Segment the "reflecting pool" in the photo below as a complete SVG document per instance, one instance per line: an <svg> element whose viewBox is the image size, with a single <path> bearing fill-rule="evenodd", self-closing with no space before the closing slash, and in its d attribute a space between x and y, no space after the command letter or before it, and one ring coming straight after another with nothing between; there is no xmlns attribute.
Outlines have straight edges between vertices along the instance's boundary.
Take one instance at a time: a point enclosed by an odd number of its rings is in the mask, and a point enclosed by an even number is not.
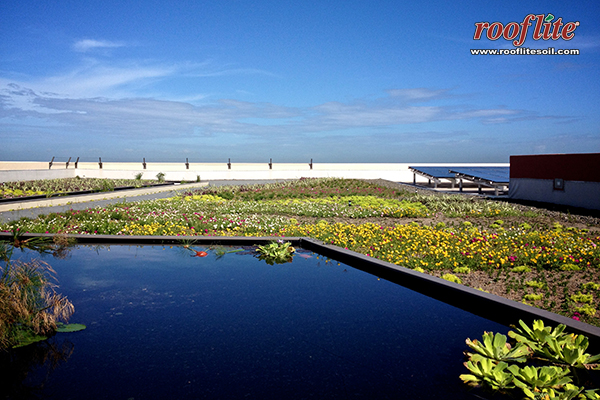
<svg viewBox="0 0 600 400"><path fill-rule="evenodd" d="M58 292L68 297L76 309L70 322L87 324L87 330L71 333L59 333L48 341L14 351L7 380L11 393L7 398L92 399L452 399L476 398L458 377L467 370L462 365L466 338L480 338L484 330L506 332L508 328L356 269L305 251L295 255L292 263L269 265L245 251L226 253L240 248L211 249L198 247L191 251L179 246L112 246L108 247L75 246L64 258L43 258L57 271L59 284ZM24 252L13 258L41 257L35 253ZM196 257L198 250L208 253L205 257Z"/></svg>

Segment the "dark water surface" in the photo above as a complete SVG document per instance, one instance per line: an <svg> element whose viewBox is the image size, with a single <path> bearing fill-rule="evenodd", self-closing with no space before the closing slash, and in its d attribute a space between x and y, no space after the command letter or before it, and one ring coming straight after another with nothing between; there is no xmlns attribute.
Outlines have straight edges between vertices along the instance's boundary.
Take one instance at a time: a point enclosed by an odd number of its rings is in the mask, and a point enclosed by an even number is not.
<svg viewBox="0 0 600 400"><path fill-rule="evenodd" d="M45 259L58 273L61 292L75 304L75 313L70 322L85 323L88 329L80 332L58 334L44 344L21 349L9 367L14 373L8 398L93 399L476 399L457 377L467 371L462 364L466 338L480 338L484 330L507 332L506 327L461 310L366 273L310 253L311 259L295 256L292 263L271 266L247 254L231 252L218 259L212 249L207 257L190 257L193 253L180 247L140 246L113 246L101 248L79 246L74 248L67 259ZM59 349L63 359L57 361L55 352L50 352L41 366L31 360L51 347Z"/></svg>

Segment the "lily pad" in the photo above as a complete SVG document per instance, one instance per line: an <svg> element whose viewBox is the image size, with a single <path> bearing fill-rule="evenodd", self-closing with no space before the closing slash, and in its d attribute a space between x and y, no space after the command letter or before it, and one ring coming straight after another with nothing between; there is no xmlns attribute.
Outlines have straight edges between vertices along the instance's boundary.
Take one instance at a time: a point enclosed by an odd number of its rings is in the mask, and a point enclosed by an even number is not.
<svg viewBox="0 0 600 400"><path fill-rule="evenodd" d="M45 336L38 335L28 330L18 330L17 333L16 344L11 347L16 348L27 346L34 343L46 340L49 337Z"/></svg>
<svg viewBox="0 0 600 400"><path fill-rule="evenodd" d="M80 331L86 329L86 326L83 324L78 324L76 323L72 324L68 324L59 323L57 326L56 332L60 332L63 333Z"/></svg>

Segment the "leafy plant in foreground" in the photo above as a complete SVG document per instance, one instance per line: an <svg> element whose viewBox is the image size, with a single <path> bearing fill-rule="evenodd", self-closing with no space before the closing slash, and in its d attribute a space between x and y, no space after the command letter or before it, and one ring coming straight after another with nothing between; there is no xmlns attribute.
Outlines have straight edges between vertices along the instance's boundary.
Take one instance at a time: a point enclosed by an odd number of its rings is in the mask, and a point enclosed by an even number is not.
<svg viewBox="0 0 600 400"><path fill-rule="evenodd" d="M15 241L11 244L3 242L0 248L0 261L5 265L0 267L0 349L21 347L44 340L57 332L72 332L86 328L82 324L64 324L61 320L66 322L74 312L73 304L65 297L55 292L56 273L47 263L37 260L25 262L11 260L13 249L18 246L32 245L29 241L17 240L21 237L15 234ZM41 252L45 252L48 247L42 247ZM59 249L65 248L59 245Z"/></svg>
<svg viewBox="0 0 600 400"><path fill-rule="evenodd" d="M28 262L8 262L2 270L2 274L0 278L0 348L17 347L43 340L55 332L59 320L68 320L74 311L73 305L64 297L54 291L54 284L52 283L55 273L49 265L40 261L35 260Z"/></svg>
<svg viewBox="0 0 600 400"><path fill-rule="evenodd" d="M509 331L508 336L516 340L514 350L506 341L506 336L498 333L485 332L482 343L468 339L465 341L476 353L464 352L468 359L465 366L472 374L463 374L459 377L466 383L472 386L487 386L494 390L520 389L527 398L548 400L553 399L569 400L574 399L600 399L596 389L588 389L572 384L572 368L598 369L598 364L592 364L600 359L600 355L592 356L585 352L588 346L587 336L565 333L565 326L561 324L555 328L545 326L541 320L534 321L532 327L519 320L520 328L515 327L515 331ZM518 366L515 362L522 363L535 359L535 365Z"/></svg>
<svg viewBox="0 0 600 400"><path fill-rule="evenodd" d="M291 243L278 240L265 245L258 246L256 250L260 254L259 259L264 260L269 264L272 265L276 263L279 264L287 263L292 261L293 254L295 251L294 247L291 246Z"/></svg>
<svg viewBox="0 0 600 400"><path fill-rule="evenodd" d="M587 349L589 344L587 336L579 335L572 334L560 341L554 338L546 338L546 346L542 347L542 353L546 358L555 362L564 364L578 368L584 368L600 360L600 355L592 356L585 352Z"/></svg>
<svg viewBox="0 0 600 400"><path fill-rule="evenodd" d="M494 363L490 358L482 358L475 361L468 361L464 364L471 373L472 374L463 374L459 376L464 382L476 386L484 383L490 386L493 390L514 388L513 379L513 375L505 371L509 365L505 362Z"/></svg>
<svg viewBox="0 0 600 400"><path fill-rule="evenodd" d="M541 348L545 345L547 338L557 339L560 340L568 335L564 333L565 325L561 324L555 328L544 326L544 322L541 320L535 320L533 323L531 328L521 320L519 320L519 324L522 328L512 327L516 330L507 332L509 336L519 342L526 344L535 351L541 351Z"/></svg>
<svg viewBox="0 0 600 400"><path fill-rule="evenodd" d="M571 383L572 379L567 375L570 373L569 369L553 366L544 366L540 368L529 366L521 368L517 365L512 365L507 368L514 376L513 382L516 386L524 390L526 394L537 392L544 388L550 388L557 389L563 387L566 383Z"/></svg>
<svg viewBox="0 0 600 400"><path fill-rule="evenodd" d="M507 337L500 333L484 332L482 341L466 339L466 344L478 353L465 353L471 359L480 359L482 356L497 361L502 361L523 363L527 360L527 356L531 355L531 350L525 344L519 344L513 348L511 346L507 341Z"/></svg>

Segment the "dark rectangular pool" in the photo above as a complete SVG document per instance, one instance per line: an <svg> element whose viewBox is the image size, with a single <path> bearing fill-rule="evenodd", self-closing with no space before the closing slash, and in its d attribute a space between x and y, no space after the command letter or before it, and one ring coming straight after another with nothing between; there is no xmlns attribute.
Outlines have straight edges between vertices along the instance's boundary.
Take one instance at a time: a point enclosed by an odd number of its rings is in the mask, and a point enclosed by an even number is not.
<svg viewBox="0 0 600 400"><path fill-rule="evenodd" d="M11 390L6 399L36 398L55 399L458 399L478 398L458 378L467 371L462 364L466 338L480 338L484 330L507 333L508 328L356 269L308 252L296 255L291 263L270 265L245 252L229 253L218 258L215 250L198 247L209 254L205 257L191 257L195 253L178 246L112 246L108 247L75 246L65 259L44 258L58 272L59 292L67 296L76 308L71 321L88 325L86 330L73 333L59 333L48 341L14 351L3 387ZM40 257L35 253L26 252L15 257Z"/></svg>

